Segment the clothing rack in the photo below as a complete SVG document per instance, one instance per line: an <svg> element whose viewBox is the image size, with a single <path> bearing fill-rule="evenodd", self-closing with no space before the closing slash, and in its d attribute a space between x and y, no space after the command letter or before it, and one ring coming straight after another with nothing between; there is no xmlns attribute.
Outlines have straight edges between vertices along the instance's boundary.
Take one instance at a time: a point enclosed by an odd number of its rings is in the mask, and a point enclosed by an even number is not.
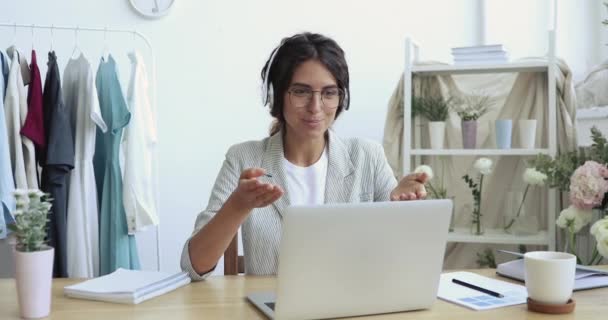
<svg viewBox="0 0 608 320"><path fill-rule="evenodd" d="M32 28L32 38L33 36L33 29L49 29L51 37L51 49L53 44L53 30L63 30L74 31L75 33L76 41L80 31L99 32L104 32L104 38L107 33L115 33L132 34L134 38L138 37L145 42L150 54L152 62L151 70L152 78L152 104L154 112L157 112L156 73L156 59L152 45L149 39L142 33L136 30L110 28L106 27L101 28L97 27L82 27L78 25L75 26L59 25L23 24L15 23L0 23L0 27L14 28L16 38L16 32L17 28ZM157 269L159 272L161 269L160 240L160 223L156 227L156 247ZM158 210L160 208L159 203L157 198L156 202Z"/></svg>

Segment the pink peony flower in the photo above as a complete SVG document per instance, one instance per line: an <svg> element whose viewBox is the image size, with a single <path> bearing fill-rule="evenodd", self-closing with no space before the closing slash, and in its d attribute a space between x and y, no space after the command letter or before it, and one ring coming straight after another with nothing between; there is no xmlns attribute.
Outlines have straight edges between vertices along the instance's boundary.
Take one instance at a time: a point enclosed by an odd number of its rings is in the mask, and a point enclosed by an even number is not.
<svg viewBox="0 0 608 320"><path fill-rule="evenodd" d="M608 192L608 181L605 180L608 178L608 168L594 161L586 161L583 165L576 169L570 180L570 200L573 205L580 209L593 209L601 204L605 194Z"/></svg>

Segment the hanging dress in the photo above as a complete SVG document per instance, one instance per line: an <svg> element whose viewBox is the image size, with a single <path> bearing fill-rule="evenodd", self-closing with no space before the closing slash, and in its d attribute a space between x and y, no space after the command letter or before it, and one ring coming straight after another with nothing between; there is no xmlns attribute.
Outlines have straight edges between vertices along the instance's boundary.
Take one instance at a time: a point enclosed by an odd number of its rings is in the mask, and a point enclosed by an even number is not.
<svg viewBox="0 0 608 320"><path fill-rule="evenodd" d="M105 133L98 129L94 160L95 177L100 193L100 275L104 275L114 271L118 268L136 269L140 267L135 237L128 234L125 210L123 203L123 188L121 171L119 161L119 153L123 129L129 122L130 116L118 78L117 67L113 58L110 54L107 59L102 59L98 68L96 79L96 85L102 117L108 128Z"/></svg>
<svg viewBox="0 0 608 320"><path fill-rule="evenodd" d="M21 66L25 60L19 52L13 48L9 48L9 56L12 54L6 94L4 104L7 132L9 143L11 162L16 188L23 189L38 189L38 180L35 159L34 145L30 139L21 135L20 131L25 122L27 115L27 104L25 88L23 82Z"/></svg>
<svg viewBox="0 0 608 320"><path fill-rule="evenodd" d="M8 75L8 57L4 53L0 52L0 239L6 238L8 231L7 225L14 222L12 214L15 209L15 201L12 193L15 188L13 176L7 131L7 125L5 117L4 100L6 86L4 74Z"/></svg>
<svg viewBox="0 0 608 320"><path fill-rule="evenodd" d="M131 115L130 123L125 129L123 145L123 152L125 160L124 175L124 203L129 233L132 234L159 223L155 199L155 193L157 189L156 181L156 145L157 139L155 118L149 97L146 67L141 56L138 52L130 52L129 57L132 67L130 83L127 93L127 102Z"/></svg>
<svg viewBox="0 0 608 320"><path fill-rule="evenodd" d="M55 248L54 268L53 273L55 277L67 277L67 209L68 181L70 173L74 166L74 149L71 125L71 116L63 101L59 71L55 52L49 52L48 59L48 67L43 94L44 126L47 132L46 137L47 145L46 152L40 159L43 166L42 173L42 190L50 194L53 199L52 206L49 216L49 223L48 232L49 244Z"/></svg>
<svg viewBox="0 0 608 320"><path fill-rule="evenodd" d="M75 154L74 167L70 176L67 221L67 262L69 276L73 278L90 278L99 276L99 259L98 206L97 193L93 168L93 157L95 149L96 127L99 127L102 132L106 132L106 126L100 112L97 93L94 81L94 72L91 65L82 53L77 59L70 59L64 71L62 88L66 106L72 114L72 132L74 139Z"/></svg>
<svg viewBox="0 0 608 320"><path fill-rule="evenodd" d="M28 87L28 93L27 100L28 110L26 119L21 132L22 135L28 138L34 143L37 157L40 157L40 150L46 148L46 131L44 127L43 110L43 98L40 72L37 63L36 51L32 50L30 70L30 83Z"/></svg>

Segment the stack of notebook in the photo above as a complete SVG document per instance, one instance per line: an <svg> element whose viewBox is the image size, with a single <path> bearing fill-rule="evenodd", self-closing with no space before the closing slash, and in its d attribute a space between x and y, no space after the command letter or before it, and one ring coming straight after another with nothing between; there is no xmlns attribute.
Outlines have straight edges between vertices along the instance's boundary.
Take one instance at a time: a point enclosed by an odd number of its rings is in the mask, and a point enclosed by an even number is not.
<svg viewBox="0 0 608 320"><path fill-rule="evenodd" d="M601 270L597 270L588 267L577 265L577 269L575 275L575 280L574 291L588 289L603 287L608 287L608 272ZM501 276L521 281L524 281L525 277L525 267L523 258L499 264L497 267L496 273Z"/></svg>
<svg viewBox="0 0 608 320"><path fill-rule="evenodd" d="M65 295L69 297L128 304L137 304L141 302L176 289L189 283L191 278L184 272L173 274L160 272L119 269L108 275L85 281L76 285L66 286L64 290Z"/></svg>
<svg viewBox="0 0 608 320"><path fill-rule="evenodd" d="M488 45L464 47L457 47L451 49L452 54L455 65L488 64L494 64L505 63L509 61L509 55L502 44L496 44L494 45Z"/></svg>

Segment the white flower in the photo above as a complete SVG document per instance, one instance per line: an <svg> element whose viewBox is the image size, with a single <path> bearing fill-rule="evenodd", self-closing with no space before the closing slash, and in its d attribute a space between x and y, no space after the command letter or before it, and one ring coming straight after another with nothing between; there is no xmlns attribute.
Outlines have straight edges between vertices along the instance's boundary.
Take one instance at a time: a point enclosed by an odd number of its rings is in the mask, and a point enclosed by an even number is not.
<svg viewBox="0 0 608 320"><path fill-rule="evenodd" d="M29 202L27 199L28 198L18 198L15 203L16 203L16 208L19 209L27 209Z"/></svg>
<svg viewBox="0 0 608 320"><path fill-rule="evenodd" d="M604 234L608 234L608 217L599 220L594 223L590 229L590 233L595 236L597 237L599 235Z"/></svg>
<svg viewBox="0 0 608 320"><path fill-rule="evenodd" d="M547 175L539 171L538 171L534 168L529 168L525 170L523 177L524 182L530 185L543 186L544 186L545 182L547 178Z"/></svg>
<svg viewBox="0 0 608 320"><path fill-rule="evenodd" d="M608 258L608 232L603 234L598 235L600 236L596 236L597 245L597 249L600 254L605 258Z"/></svg>
<svg viewBox="0 0 608 320"><path fill-rule="evenodd" d="M571 227L573 232L576 233L582 229L586 225L590 223L592 219L592 211L588 210L580 209L572 205L562 211L555 224L561 228L567 229Z"/></svg>
<svg viewBox="0 0 608 320"><path fill-rule="evenodd" d="M419 165L414 171L414 173L426 173L426 174L428 178L427 180L432 180L434 176L433 171L431 167L427 165Z"/></svg>
<svg viewBox="0 0 608 320"><path fill-rule="evenodd" d="M604 218L594 223L590 229L590 233L595 236L597 243L597 250L603 257L608 258L608 218Z"/></svg>
<svg viewBox="0 0 608 320"><path fill-rule="evenodd" d="M486 175L491 173L492 171L492 160L488 158L480 158L476 160L474 164L474 168L479 171L482 175Z"/></svg>
<svg viewBox="0 0 608 320"><path fill-rule="evenodd" d="M23 210L17 209L14 213L13 215L16 216L23 214L24 212Z"/></svg>

